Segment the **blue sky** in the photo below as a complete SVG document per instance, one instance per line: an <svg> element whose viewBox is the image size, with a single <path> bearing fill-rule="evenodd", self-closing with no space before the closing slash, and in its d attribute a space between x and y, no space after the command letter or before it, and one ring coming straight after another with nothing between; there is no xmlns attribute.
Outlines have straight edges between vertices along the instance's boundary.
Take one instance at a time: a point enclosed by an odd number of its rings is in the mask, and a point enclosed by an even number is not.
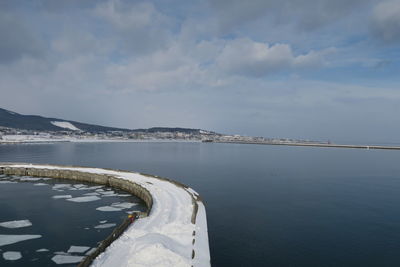
<svg viewBox="0 0 400 267"><path fill-rule="evenodd" d="M100 0L95 1L59 0L11 1L5 0L0 2L0 93L0 106L20 113L40 115L128 128L139 128L157 126L173 126L201 128L219 132L271 137L305 138L341 142L400 142L400 90L399 86L400 48L400 1L350 0L300 0L296 1L282 0L146 1Z"/></svg>

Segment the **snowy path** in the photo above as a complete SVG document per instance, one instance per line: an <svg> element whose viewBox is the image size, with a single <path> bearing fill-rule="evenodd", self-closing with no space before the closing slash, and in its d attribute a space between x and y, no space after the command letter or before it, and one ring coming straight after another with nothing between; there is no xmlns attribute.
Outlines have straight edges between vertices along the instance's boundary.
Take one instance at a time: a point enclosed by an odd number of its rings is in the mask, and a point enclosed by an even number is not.
<svg viewBox="0 0 400 267"><path fill-rule="evenodd" d="M182 187L166 180L136 173L95 168L71 167L44 165L16 164L0 164L0 167L13 167L66 170L78 171L87 173L104 174L133 182L147 189L153 197L153 205L149 216L138 220L123 233L123 235L111 244L104 253L100 254L93 262L92 266L173 266L193 266L197 267L210 266L210 259L207 227L205 207L194 190ZM192 215L194 211L193 199L197 203L198 207L196 222L192 224Z"/></svg>

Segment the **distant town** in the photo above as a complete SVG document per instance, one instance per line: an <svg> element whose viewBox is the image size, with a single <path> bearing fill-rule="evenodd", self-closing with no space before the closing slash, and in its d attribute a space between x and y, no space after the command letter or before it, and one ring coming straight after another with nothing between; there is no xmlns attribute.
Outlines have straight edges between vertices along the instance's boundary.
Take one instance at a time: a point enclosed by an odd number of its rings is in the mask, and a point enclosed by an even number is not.
<svg viewBox="0 0 400 267"><path fill-rule="evenodd" d="M159 128L159 131L154 128L146 129L142 131L135 130L129 131L97 131L93 132L76 130L54 131L42 131L12 128L8 127L0 127L0 143L24 143L47 142L68 142L113 141L158 141L188 141L211 142L239 142L274 143L278 144L287 143L321 143L316 141L288 139L284 138L274 138L256 137L236 135L222 134L204 130L180 128Z"/></svg>

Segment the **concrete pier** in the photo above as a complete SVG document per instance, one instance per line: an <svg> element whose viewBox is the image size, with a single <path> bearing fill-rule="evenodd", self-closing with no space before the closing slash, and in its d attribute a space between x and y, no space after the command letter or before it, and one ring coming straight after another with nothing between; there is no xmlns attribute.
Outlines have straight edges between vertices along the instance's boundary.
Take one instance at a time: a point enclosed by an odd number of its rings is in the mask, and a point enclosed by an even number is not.
<svg viewBox="0 0 400 267"><path fill-rule="evenodd" d="M263 142L241 141L212 141L215 143L224 143L243 144L247 144L268 145L289 146L294 146L315 147L319 147L340 148L344 148L363 149L375 149L396 150L400 150L400 146L387 146L365 145L347 145L335 144L313 143L281 143Z"/></svg>
<svg viewBox="0 0 400 267"><path fill-rule="evenodd" d="M0 174L67 179L75 181L87 182L110 186L119 189L132 193L142 199L145 203L147 208L146 212L139 214L141 218L123 233L123 238L119 238L113 242L111 246L94 260L93 266L135 266L136 259L142 263L148 261L142 266L150 266L164 259L167 266L192 266L207 267L211 266L210 259L206 215L204 205L199 195L192 189L178 182L156 176L116 170L82 167L51 165L39 165L15 163L0 163ZM170 229L176 229L172 233ZM155 254L151 257L147 256Z"/></svg>

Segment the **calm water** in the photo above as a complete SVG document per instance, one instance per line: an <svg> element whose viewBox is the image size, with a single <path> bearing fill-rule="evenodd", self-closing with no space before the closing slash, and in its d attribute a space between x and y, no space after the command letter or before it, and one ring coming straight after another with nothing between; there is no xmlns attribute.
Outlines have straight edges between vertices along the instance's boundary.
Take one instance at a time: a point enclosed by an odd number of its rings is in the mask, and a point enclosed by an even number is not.
<svg viewBox="0 0 400 267"><path fill-rule="evenodd" d="M23 227L11 228L0 225L0 242L4 242L13 236L34 235L39 238L26 240L16 243L6 244L0 247L0 266L57 266L57 263L63 262L62 256L67 253L75 257L75 263L91 248L97 247L98 242L106 238L116 226L120 224L127 216L127 212L136 211L142 211L146 208L141 200L122 191L87 183L78 183L68 180L54 179L35 181L36 178L9 176L0 176L0 203L1 209L0 222L6 222L24 220L29 222ZM21 253L22 258L14 262L6 256L9 251ZM80 246L82 250L69 251L71 246ZM113 206L114 211L104 211L105 206L106 210ZM104 208L97 210L100 206Z"/></svg>
<svg viewBox="0 0 400 267"><path fill-rule="evenodd" d="M101 143L73 144L66 143L42 145L0 145L0 161L64 164L103 167L138 171L172 178L191 186L201 194L206 203L211 254L213 266L400 266L400 151L390 151L250 145L186 143Z"/></svg>

